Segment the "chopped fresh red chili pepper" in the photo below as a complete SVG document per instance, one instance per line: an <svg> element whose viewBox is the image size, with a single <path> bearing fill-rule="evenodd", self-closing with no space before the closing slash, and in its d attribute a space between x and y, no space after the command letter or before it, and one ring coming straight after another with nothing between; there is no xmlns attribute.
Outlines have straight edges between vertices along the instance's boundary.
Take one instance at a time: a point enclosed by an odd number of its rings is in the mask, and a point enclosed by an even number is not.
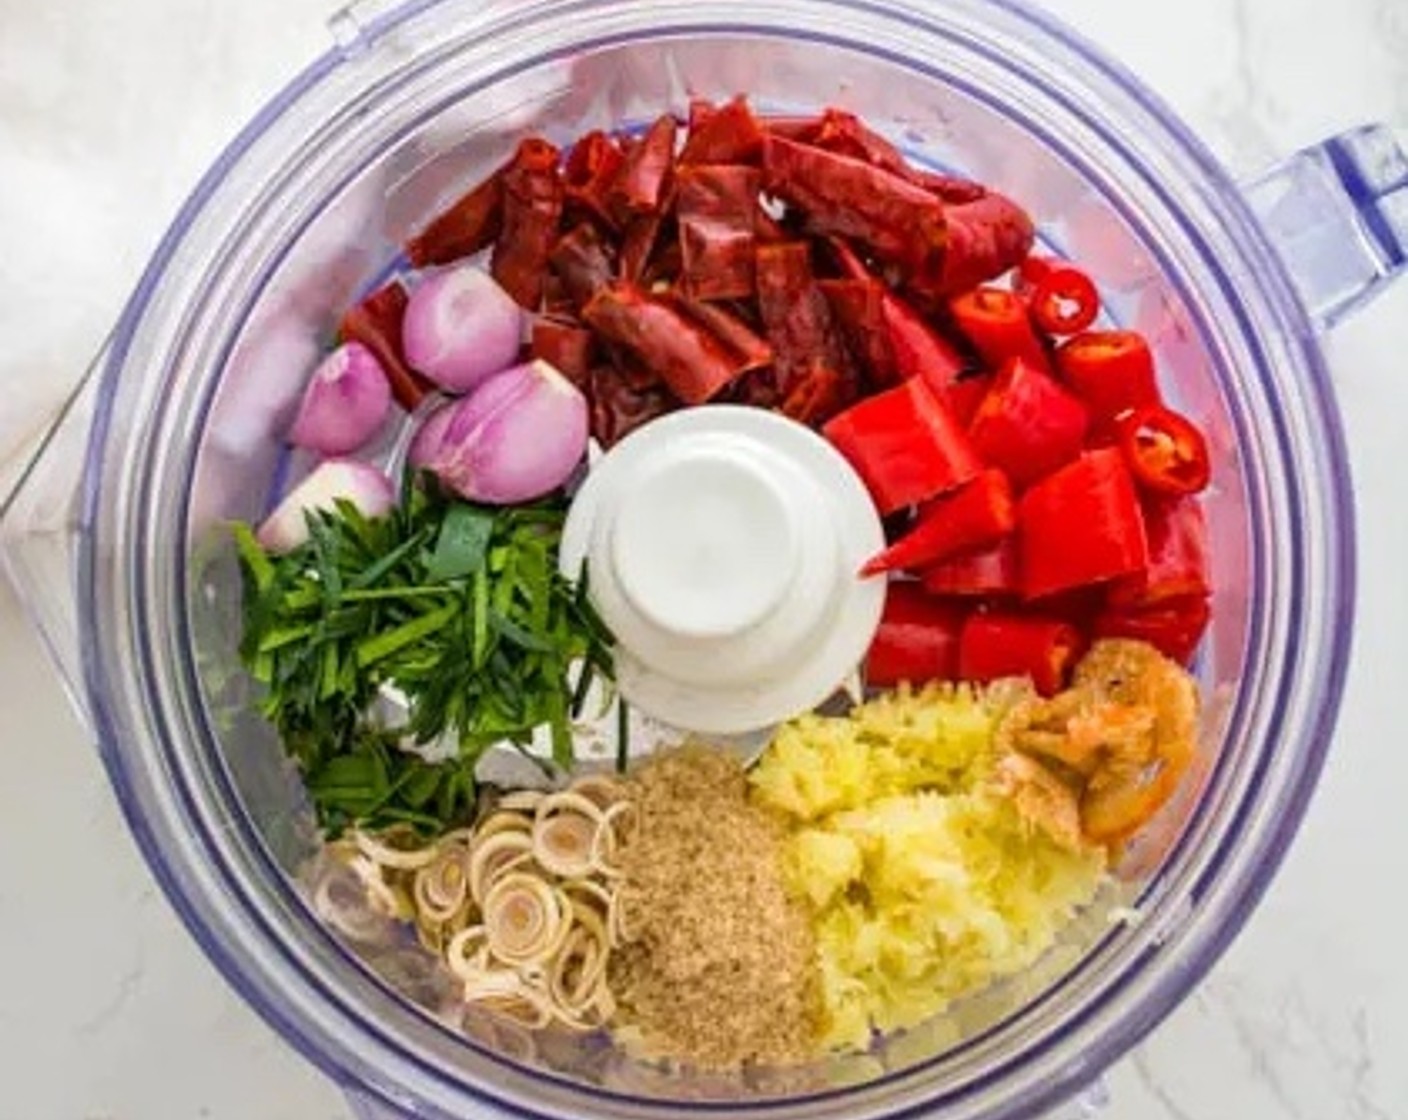
<svg viewBox="0 0 1408 1120"><path fill-rule="evenodd" d="M937 392L945 393L967 368L968 364L955 347L930 327L916 311L877 280L846 242L839 238L831 238L829 243L843 271L848 277L880 285L882 307L896 374L899 381L915 376L924 378Z"/></svg>
<svg viewBox="0 0 1408 1120"><path fill-rule="evenodd" d="M868 560L860 570L862 577L895 570L916 572L940 561L972 549L989 545L1012 532L1016 522L1016 509L1012 486L1001 470L987 469L969 482L926 503L921 507L914 527L892 544Z"/></svg>
<svg viewBox="0 0 1408 1120"><path fill-rule="evenodd" d="M493 244L499 235L503 210L503 191L502 176L510 164L506 164L467 192L406 243L405 250L408 261L416 268L445 264L473 255Z"/></svg>
<svg viewBox="0 0 1408 1120"><path fill-rule="evenodd" d="M679 169L676 206L684 283L694 300L745 298L754 291L754 221L760 177L756 169L739 165L699 164Z"/></svg>
<svg viewBox="0 0 1408 1120"><path fill-rule="evenodd" d="M908 283L914 290L938 298L949 297L996 278L1018 264L1030 252L1035 234L1033 222L1026 211L1009 198L996 192L986 192L972 201L944 206L945 246L936 269L933 257L912 258Z"/></svg>
<svg viewBox="0 0 1408 1120"><path fill-rule="evenodd" d="M558 169L559 152L556 147L539 138L529 138L520 144L513 161L503 174L503 222L492 256L491 271L495 279L520 305L536 311L541 302L550 253L558 241L558 228L564 204L563 186Z"/></svg>
<svg viewBox="0 0 1408 1120"><path fill-rule="evenodd" d="M1123 457L1117 450L1105 448L1086 452L1029 488L1018 503L1018 532L1024 597L1031 600L1144 570L1148 560L1146 536L1136 490Z"/></svg>
<svg viewBox="0 0 1408 1120"><path fill-rule="evenodd" d="M1188 418L1161 405L1139 408L1117 420L1117 440L1137 483L1150 492L1166 495L1186 495L1199 493L1210 481L1211 464L1206 441L1200 429Z"/></svg>
<svg viewBox="0 0 1408 1120"><path fill-rule="evenodd" d="M988 367L995 370L1011 358L1017 358L1045 373L1049 368L1045 350L1033 328L1025 306L1019 297L1006 289L984 286L977 287L950 301L949 308L958 329L972 344Z"/></svg>
<svg viewBox="0 0 1408 1120"><path fill-rule="evenodd" d="M1068 340L1056 350L1056 365L1060 378L1088 406L1094 431L1104 433L1118 416L1132 409L1160 403L1153 357L1145 339L1135 331L1087 331Z"/></svg>
<svg viewBox="0 0 1408 1120"><path fill-rule="evenodd" d="M991 373L962 377L950 383L947 390L946 399L956 419L966 428L970 425L975 414L996 381L996 375Z"/></svg>
<svg viewBox="0 0 1408 1120"><path fill-rule="evenodd" d="M895 359L884 311L885 290L879 282L872 280L818 280L818 286L827 299L851 355L860 367L866 385L872 388L886 387L897 383Z"/></svg>
<svg viewBox="0 0 1408 1120"><path fill-rule="evenodd" d="M786 139L770 131L763 142L763 189L804 211L810 226L819 232L852 237L883 258L897 262L918 264L943 252L945 241L944 206L934 195L902 178L866 162Z"/></svg>
<svg viewBox="0 0 1408 1120"><path fill-rule="evenodd" d="M657 380L644 387L634 387L618 370L608 366L597 366L590 371L588 396L590 404L591 434L605 448L609 448L640 426L679 407L681 403Z"/></svg>
<svg viewBox="0 0 1408 1120"><path fill-rule="evenodd" d="M823 433L849 461L865 483L882 516L941 494L976 477L982 468L975 450L941 398L921 379L911 378L900 385L865 399L827 422Z"/></svg>
<svg viewBox="0 0 1408 1120"><path fill-rule="evenodd" d="M633 217L660 213L665 207L673 178L674 152L677 123L672 115L663 113L625 153L623 163L608 195L610 210L623 228Z"/></svg>
<svg viewBox="0 0 1408 1120"><path fill-rule="evenodd" d="M591 223L583 222L572 229L560 239L550 255L551 264L563 283L569 297L579 307L585 305L599 289L613 280L616 270L615 249Z"/></svg>
<svg viewBox="0 0 1408 1120"><path fill-rule="evenodd" d="M368 296L345 313L339 325L339 336L343 342L358 341L374 354L386 374L395 401L410 413L430 391L431 383L409 368L405 360L402 341L402 325L408 297L400 283L394 280Z"/></svg>
<svg viewBox="0 0 1408 1120"><path fill-rule="evenodd" d="M811 271L809 246L802 241L759 245L756 250L756 280L759 310L773 351L777 387L785 414L810 423L827 419L857 397L858 381L831 314L830 307ZM830 413L816 414L829 406Z"/></svg>
<svg viewBox="0 0 1408 1120"><path fill-rule="evenodd" d="M965 552L926 567L921 574L923 585L930 593L966 597L1001 598L1020 594L1019 552L1015 535L1008 535L983 548Z"/></svg>
<svg viewBox="0 0 1408 1120"><path fill-rule="evenodd" d="M699 102L691 102L688 137L680 155L680 165L699 163L746 164L756 166L760 159L763 137L762 128L749 107L746 98L740 95L720 107L708 106L707 114Z"/></svg>
<svg viewBox="0 0 1408 1120"><path fill-rule="evenodd" d="M1087 412L1080 401L1045 373L1021 358L1013 358L1001 367L992 386L972 417L968 430L973 445L985 463L1006 471L1014 486L1021 490L1076 457L1081 451L1088 424Z"/></svg>
<svg viewBox="0 0 1408 1120"><path fill-rule="evenodd" d="M578 324L544 316L535 320L532 327L530 349L533 358L545 360L580 388L585 388L592 364L594 337L590 331Z"/></svg>
<svg viewBox="0 0 1408 1120"><path fill-rule="evenodd" d="M663 381L673 394L686 404L700 404L712 398L744 371L714 336L664 300L654 298L630 283L618 282L600 289L582 311L584 321L610 342L627 349Z"/></svg>
<svg viewBox="0 0 1408 1120"><path fill-rule="evenodd" d="M935 680L951 680L957 676L959 641L966 610L962 606L937 600L927 595L916 583L892 582L888 586L883 615L865 662L866 685L875 688L893 687L903 682L919 685Z"/></svg>
<svg viewBox="0 0 1408 1120"><path fill-rule="evenodd" d="M1148 642L1168 657L1184 665L1188 664L1202 639L1211 617L1211 608L1207 598L1194 596L1180 599L1170 599L1149 607L1140 608L1111 606L1097 616L1091 631L1096 638L1112 637L1127 638Z"/></svg>
<svg viewBox="0 0 1408 1120"><path fill-rule="evenodd" d="M573 145L564 165L563 175L567 200L583 207L599 220L613 227L615 223L608 197L624 162L624 155L616 141L600 130L595 130L582 137Z"/></svg>
<svg viewBox="0 0 1408 1120"><path fill-rule="evenodd" d="M1086 330L1098 317L1100 306L1098 291L1087 274L1070 263L1049 257L1029 256L1020 264L1015 291L1028 302L1031 315L1037 327L1049 335L1067 335Z"/></svg>
<svg viewBox="0 0 1408 1120"><path fill-rule="evenodd" d="M1084 644L1080 632L1066 621L1035 615L993 611L971 613L964 624L959 640L958 673L962 680L986 682L1013 677L1029 677L1039 694L1049 697L1064 687L1070 672Z"/></svg>
<svg viewBox="0 0 1408 1120"><path fill-rule="evenodd" d="M1211 592L1206 523L1202 506L1196 499L1187 497L1170 500L1147 500L1142 504L1148 547L1147 570L1117 580L1109 587L1108 604L1112 607L1144 610L1170 600L1205 597Z"/></svg>

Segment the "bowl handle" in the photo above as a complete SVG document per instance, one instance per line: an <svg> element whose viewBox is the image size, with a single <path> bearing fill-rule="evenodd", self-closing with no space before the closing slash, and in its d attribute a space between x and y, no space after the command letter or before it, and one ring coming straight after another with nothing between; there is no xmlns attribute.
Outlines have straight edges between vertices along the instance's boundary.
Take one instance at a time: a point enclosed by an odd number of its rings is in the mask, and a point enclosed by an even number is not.
<svg viewBox="0 0 1408 1120"><path fill-rule="evenodd" d="M1347 131L1299 151L1242 186L1244 196L1278 251L1316 327L1326 330L1373 298L1408 265L1408 159L1390 127L1373 123Z"/></svg>
<svg viewBox="0 0 1408 1120"><path fill-rule="evenodd" d="M107 364L108 352L104 345L56 415L8 461L0 465L0 566L15 590L23 608L59 670L70 700L80 717L91 726L84 684L77 597L79 544L83 530L81 481L97 395L98 371Z"/></svg>

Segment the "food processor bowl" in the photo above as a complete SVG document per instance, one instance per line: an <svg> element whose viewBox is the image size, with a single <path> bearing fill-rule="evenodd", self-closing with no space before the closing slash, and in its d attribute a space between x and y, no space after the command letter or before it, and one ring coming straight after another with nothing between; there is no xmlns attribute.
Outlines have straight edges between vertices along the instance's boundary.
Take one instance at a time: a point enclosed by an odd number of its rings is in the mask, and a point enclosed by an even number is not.
<svg viewBox="0 0 1408 1120"><path fill-rule="evenodd" d="M206 952L247 1000L373 1115L424 1117L878 1118L926 1115L953 1120L1032 1116L1069 1098L1160 1021L1205 973L1254 907L1300 821L1330 739L1348 654L1353 597L1353 505L1340 429L1317 333L1377 290L1401 268L1408 185L1402 153L1381 127L1351 132L1275 167L1244 196L1207 152L1132 76L1034 9L992 0L418 0L348 9L333 21L337 43L251 122L205 177L158 249L104 353L4 511L5 562L90 720L127 819L162 886ZM1102 289L1110 322L1146 333L1173 403L1204 426L1216 465L1206 504L1213 551L1213 622L1195 666L1206 699L1200 759L1182 793L1123 859L1119 881L1033 969L859 1055L732 1076L674 1073L634 1061L598 1037L531 1035L463 1012L430 958L386 922L326 922L318 893L340 889L319 864L313 815L236 655L241 590L226 523L258 517L302 465L280 443L303 380L345 306L396 268L403 239L535 131L561 143L593 127L635 126L696 96L726 98L743 91L763 113L850 108L919 160L991 183L1032 209L1044 243L1081 261Z"/></svg>

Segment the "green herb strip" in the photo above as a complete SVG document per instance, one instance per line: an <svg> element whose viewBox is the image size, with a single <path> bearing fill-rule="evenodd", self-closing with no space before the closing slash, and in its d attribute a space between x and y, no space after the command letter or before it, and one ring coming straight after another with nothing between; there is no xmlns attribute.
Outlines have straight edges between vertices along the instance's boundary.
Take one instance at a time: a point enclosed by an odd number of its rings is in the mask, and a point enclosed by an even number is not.
<svg viewBox="0 0 1408 1120"><path fill-rule="evenodd" d="M473 769L486 746L503 740L526 745L538 725L550 728L554 763L566 767L573 759L570 719L578 715L593 677L612 677L611 637L588 603L584 588L564 579L557 570L557 551L566 508L561 499L499 510L451 499L429 481L404 488L400 506L385 518L368 519L348 503L309 516L309 540L284 557L265 553L249 525L235 524L232 534L247 586L241 654L251 674L268 688L263 708L301 769L322 825L333 835L352 824L378 828L400 823L425 831L440 831L468 817L476 800ZM409 699L409 728L382 730L368 723L367 712L382 685L394 683ZM425 744L452 734L460 745L454 759L434 764L396 745L404 733ZM568 679L568 666L578 659L584 664L575 692Z"/></svg>

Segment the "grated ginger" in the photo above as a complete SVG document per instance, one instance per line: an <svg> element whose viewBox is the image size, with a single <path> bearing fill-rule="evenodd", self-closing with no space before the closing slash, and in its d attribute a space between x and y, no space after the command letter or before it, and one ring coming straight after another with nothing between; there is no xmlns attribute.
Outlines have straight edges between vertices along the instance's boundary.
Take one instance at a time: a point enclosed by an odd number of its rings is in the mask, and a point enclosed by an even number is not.
<svg viewBox="0 0 1408 1120"><path fill-rule="evenodd" d="M918 693L903 689L856 708L847 718L804 717L783 728L751 776L753 800L779 813L791 830L783 853L789 885L810 911L822 991L822 1042L827 1048L867 1047L872 1031L908 1028L944 1010L953 1000L1032 964L1053 944L1061 928L1096 894L1106 868L1103 850L1068 847L1023 819L993 783L995 725L1025 692L1014 685L985 690L933 684Z"/></svg>

